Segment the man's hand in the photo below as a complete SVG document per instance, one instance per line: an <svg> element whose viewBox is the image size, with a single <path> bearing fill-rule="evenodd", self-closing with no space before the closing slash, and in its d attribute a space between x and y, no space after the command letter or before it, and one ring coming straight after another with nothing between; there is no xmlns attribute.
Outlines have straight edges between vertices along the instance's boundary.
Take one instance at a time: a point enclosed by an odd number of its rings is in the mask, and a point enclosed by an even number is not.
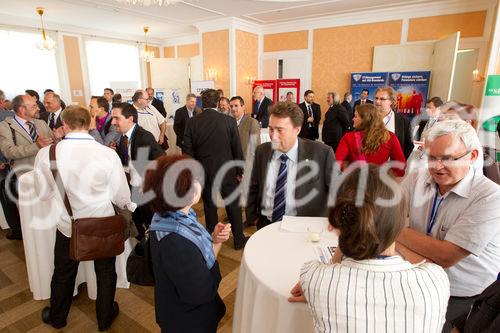
<svg viewBox="0 0 500 333"><path fill-rule="evenodd" d="M289 297L288 300L290 302L295 303L293 302L298 302L307 303L307 301L303 293L303 291L301 287L300 282L297 282L297 283L291 290L292 297Z"/></svg>
<svg viewBox="0 0 500 333"><path fill-rule="evenodd" d="M110 148L116 151L117 143L115 141L111 141L108 146Z"/></svg>
<svg viewBox="0 0 500 333"><path fill-rule="evenodd" d="M158 139L158 144L161 145L164 143L164 136L160 136L159 141Z"/></svg>
<svg viewBox="0 0 500 333"><path fill-rule="evenodd" d="M314 122L314 118L312 117L308 117L307 122L312 123Z"/></svg>
<svg viewBox="0 0 500 333"><path fill-rule="evenodd" d="M51 138L45 138L41 136L39 136L36 142L37 146L40 148L42 148L48 146L53 143L53 139Z"/></svg>
<svg viewBox="0 0 500 333"><path fill-rule="evenodd" d="M229 224L218 223L215 227L212 236L213 243L216 244L222 243L228 240L231 232L231 225Z"/></svg>
<svg viewBox="0 0 500 333"><path fill-rule="evenodd" d="M54 137L58 140L62 139L65 135L65 133L62 125L58 128L53 130Z"/></svg>

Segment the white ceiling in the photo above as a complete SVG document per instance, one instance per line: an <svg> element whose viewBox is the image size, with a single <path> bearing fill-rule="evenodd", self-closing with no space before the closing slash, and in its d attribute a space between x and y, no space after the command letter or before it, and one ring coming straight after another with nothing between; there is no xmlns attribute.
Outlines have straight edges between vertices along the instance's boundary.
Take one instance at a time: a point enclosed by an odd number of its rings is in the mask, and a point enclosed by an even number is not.
<svg viewBox="0 0 500 333"><path fill-rule="evenodd" d="M283 22L288 22L300 19L311 18L343 13L353 13L361 11L419 3L434 2L430 0L294 0L186 0L174 5L160 7L156 5L145 7L120 3L114 0L0 0L0 24L19 26L39 27L40 21L34 9L39 6L45 7L44 21L47 29L106 36L111 36L137 40L143 40L142 27L146 25L150 27L149 38L154 41L160 41L170 37L191 34L198 32L194 24L206 21L228 17L238 17L261 25Z"/></svg>

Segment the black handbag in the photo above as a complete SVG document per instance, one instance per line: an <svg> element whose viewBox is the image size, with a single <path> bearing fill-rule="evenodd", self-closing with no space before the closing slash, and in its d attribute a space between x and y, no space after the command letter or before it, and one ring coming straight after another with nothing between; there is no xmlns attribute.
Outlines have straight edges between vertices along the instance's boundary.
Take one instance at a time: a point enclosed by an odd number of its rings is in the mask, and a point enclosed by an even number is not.
<svg viewBox="0 0 500 333"><path fill-rule="evenodd" d="M143 286L155 286L155 281L150 246L150 241L149 239L150 235L147 231L144 237L134 248L128 257L126 266L127 278L129 282L135 284Z"/></svg>

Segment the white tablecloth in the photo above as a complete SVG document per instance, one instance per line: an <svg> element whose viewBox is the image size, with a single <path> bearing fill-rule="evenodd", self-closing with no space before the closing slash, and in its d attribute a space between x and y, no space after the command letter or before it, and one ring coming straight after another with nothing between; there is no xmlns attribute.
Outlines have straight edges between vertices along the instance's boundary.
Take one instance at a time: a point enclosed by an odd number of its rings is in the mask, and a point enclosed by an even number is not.
<svg viewBox="0 0 500 333"><path fill-rule="evenodd" d="M33 183L34 179L34 172L29 172L19 177L19 205L24 248L30 289L35 300L50 299L50 283L53 272L54 263L54 249L56 234L56 222L64 206L53 201L41 201L36 199ZM77 286L86 281L89 299L96 299L97 291L95 274L93 261L80 262L75 285L75 295L77 291ZM129 288L129 283L126 276L126 260L132 248L132 242L130 238L125 244L125 252L116 258L117 288Z"/></svg>
<svg viewBox="0 0 500 333"><path fill-rule="evenodd" d="M280 223L274 223L255 233L249 240L245 248L240 268L233 323L233 332L244 333L305 333L314 332L313 319L305 303L289 303L290 290L299 280L300 269L303 263L317 258L314 250L315 246L336 246L337 239L335 234L327 231L323 232L320 243L311 243L307 233L295 233L280 230Z"/></svg>

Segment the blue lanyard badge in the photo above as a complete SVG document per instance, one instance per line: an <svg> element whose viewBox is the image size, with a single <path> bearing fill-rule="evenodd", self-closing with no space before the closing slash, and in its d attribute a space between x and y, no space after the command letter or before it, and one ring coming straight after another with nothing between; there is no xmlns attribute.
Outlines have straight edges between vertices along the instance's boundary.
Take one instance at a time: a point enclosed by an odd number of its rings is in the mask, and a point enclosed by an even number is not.
<svg viewBox="0 0 500 333"><path fill-rule="evenodd" d="M434 197L433 202L432 208L427 229L427 235L430 235L433 227L436 221L436 216L437 218L438 211L444 199L444 197L441 198L438 203L437 197L438 195L438 190L436 187L436 192Z"/></svg>

